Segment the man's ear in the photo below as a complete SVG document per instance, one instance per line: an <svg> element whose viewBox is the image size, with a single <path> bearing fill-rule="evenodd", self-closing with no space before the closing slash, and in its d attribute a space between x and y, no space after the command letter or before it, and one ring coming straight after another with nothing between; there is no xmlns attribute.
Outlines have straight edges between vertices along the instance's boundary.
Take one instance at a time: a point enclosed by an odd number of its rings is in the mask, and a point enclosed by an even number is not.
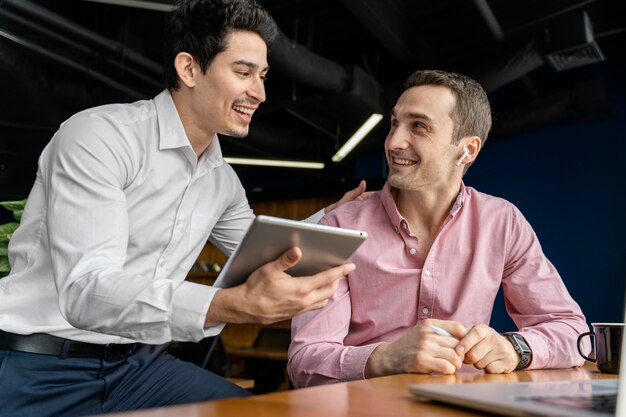
<svg viewBox="0 0 626 417"><path fill-rule="evenodd" d="M188 87L193 87L196 85L196 81L195 77L197 73L197 65L192 55L186 52L181 52L176 55L174 61L174 65L176 69L178 76L184 85Z"/></svg>
<svg viewBox="0 0 626 417"><path fill-rule="evenodd" d="M478 136L471 136L467 142L465 146L469 151L466 161L469 163L473 163L481 149L482 141Z"/></svg>

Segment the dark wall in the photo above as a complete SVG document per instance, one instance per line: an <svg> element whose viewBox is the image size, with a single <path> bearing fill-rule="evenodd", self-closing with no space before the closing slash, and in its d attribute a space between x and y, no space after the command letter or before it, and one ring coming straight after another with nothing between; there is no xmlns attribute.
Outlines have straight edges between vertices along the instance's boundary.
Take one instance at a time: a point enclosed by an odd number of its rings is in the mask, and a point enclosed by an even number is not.
<svg viewBox="0 0 626 417"><path fill-rule="evenodd" d="M572 296L579 303L589 322L608 321L621 321L624 304L624 289L626 277L626 138L624 125L626 118L626 100L622 95L612 97L613 117L601 121L572 123L556 125L512 138L487 142L477 162L468 172L465 179L466 183L484 192L508 199L518 207L535 229L545 253L559 271ZM511 330L511 325L500 299L491 323L497 330Z"/></svg>

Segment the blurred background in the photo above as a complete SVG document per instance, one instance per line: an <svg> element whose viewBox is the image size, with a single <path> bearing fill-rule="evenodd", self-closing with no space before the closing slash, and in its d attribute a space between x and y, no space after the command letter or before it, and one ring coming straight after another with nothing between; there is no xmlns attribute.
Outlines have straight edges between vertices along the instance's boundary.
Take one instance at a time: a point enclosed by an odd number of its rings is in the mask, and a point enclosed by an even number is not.
<svg viewBox="0 0 626 417"><path fill-rule="evenodd" d="M269 56L268 100L255 115L248 139L220 138L225 156L323 163L322 170L234 165L252 202L300 198L339 196L365 178L370 189L380 189L387 174L382 144L389 128L388 113L400 93L403 80L416 69L442 69L470 74L484 85L493 107L494 127L484 150L465 178L466 184L493 195L504 197L518 206L536 230L545 252L561 273L573 297L580 303L589 321L619 321L623 310L626 273L626 61L626 17L618 0L512 0L260 0L277 21L281 33ZM38 155L64 119L82 109L112 102L127 102L155 97L160 91L162 29L174 0L0 0L0 200L26 198L35 176ZM384 117L352 151L335 163L332 157L373 113ZM511 330L501 305L492 317L494 327Z"/></svg>

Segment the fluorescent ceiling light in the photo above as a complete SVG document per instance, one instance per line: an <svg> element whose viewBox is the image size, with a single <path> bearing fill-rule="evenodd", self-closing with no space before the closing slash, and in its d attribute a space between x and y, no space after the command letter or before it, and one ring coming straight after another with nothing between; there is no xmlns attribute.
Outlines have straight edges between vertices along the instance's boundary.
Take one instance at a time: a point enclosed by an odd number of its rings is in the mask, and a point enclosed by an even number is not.
<svg viewBox="0 0 626 417"><path fill-rule="evenodd" d="M308 162L288 160L280 160L258 159L246 158L228 157L224 157L224 160L230 164L252 165L259 166L285 167L294 168L317 169L323 169L325 165L321 162Z"/></svg>
<svg viewBox="0 0 626 417"><path fill-rule="evenodd" d="M383 115L378 113L373 113L367 120L352 136L337 152L332 158L332 162L339 162L347 156L349 152L351 152L353 148L357 146L360 141L383 119Z"/></svg>
<svg viewBox="0 0 626 417"><path fill-rule="evenodd" d="M173 10L176 6L172 4L165 4L162 2L149 1L139 0L84 0L94 2L105 3L114 5L123 6L146 9L151 10L168 12Z"/></svg>

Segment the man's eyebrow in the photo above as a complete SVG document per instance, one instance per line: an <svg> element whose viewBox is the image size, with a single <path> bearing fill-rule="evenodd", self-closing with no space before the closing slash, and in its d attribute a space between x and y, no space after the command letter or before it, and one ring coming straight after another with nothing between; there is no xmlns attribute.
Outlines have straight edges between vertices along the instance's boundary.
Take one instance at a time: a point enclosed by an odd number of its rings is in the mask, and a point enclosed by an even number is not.
<svg viewBox="0 0 626 417"><path fill-rule="evenodd" d="M423 113L417 112L406 113L406 117L410 119L420 119L425 120L431 122L433 122L432 118L431 118L427 115ZM391 109L390 113L392 117L396 117L395 110L396 109Z"/></svg>
<svg viewBox="0 0 626 417"><path fill-rule="evenodd" d="M238 60L232 63L235 65L243 65L248 67L252 69L258 69L259 67L259 65L253 62L245 60ZM263 68L262 72L266 72L269 70L269 66L265 66L267 67Z"/></svg>
<svg viewBox="0 0 626 417"><path fill-rule="evenodd" d="M433 119L427 115L423 113L418 112L414 112L412 113L408 113L407 116L408 118L413 119L420 119L425 120L431 122L433 121Z"/></svg>

